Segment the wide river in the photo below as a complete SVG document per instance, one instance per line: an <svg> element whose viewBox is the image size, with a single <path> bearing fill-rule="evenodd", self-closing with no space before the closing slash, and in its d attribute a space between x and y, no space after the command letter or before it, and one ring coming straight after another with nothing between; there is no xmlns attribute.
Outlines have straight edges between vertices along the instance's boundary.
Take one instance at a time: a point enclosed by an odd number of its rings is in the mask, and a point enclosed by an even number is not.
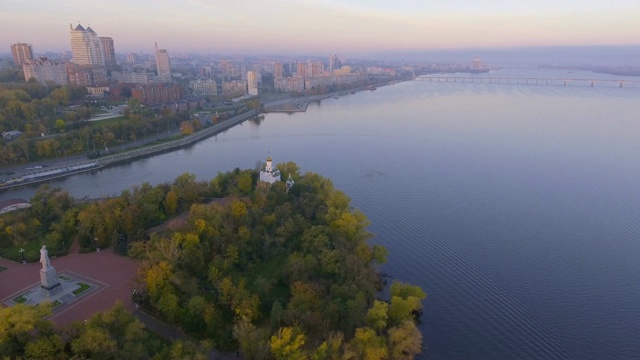
<svg viewBox="0 0 640 360"><path fill-rule="evenodd" d="M332 179L372 221L370 229L376 236L374 240L390 249L390 258L383 270L394 278L420 285L428 294L421 326L424 336L424 359L503 358L640 359L640 110L640 84L596 82L594 87L578 82L543 85L410 81L311 104L306 114L267 114L262 123L247 122L186 149L51 183L77 196L97 197L118 194L121 190L142 182L156 183L170 181L183 172L195 173L201 181L235 168L252 168L270 152L275 162L295 161L305 171L314 171ZM616 79L622 77L555 70L504 70L474 77L504 76L550 78L583 78ZM32 196L33 187L0 194L0 199Z"/></svg>

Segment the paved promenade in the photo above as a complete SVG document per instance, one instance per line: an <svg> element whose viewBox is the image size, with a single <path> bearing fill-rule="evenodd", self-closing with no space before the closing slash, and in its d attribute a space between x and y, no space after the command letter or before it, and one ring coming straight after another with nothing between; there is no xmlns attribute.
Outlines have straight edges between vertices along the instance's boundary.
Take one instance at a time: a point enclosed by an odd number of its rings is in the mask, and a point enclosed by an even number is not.
<svg viewBox="0 0 640 360"><path fill-rule="evenodd" d="M131 297L134 284L133 280L137 274L138 264L135 260L127 257L116 255L109 249L100 252L85 254L72 254L58 258L51 259L51 264L58 274L68 273L75 274L101 284L100 288L75 302L54 311L51 318L58 326L64 326L76 320L86 320L94 313L110 309L119 299L130 312L135 310ZM0 304L7 299L19 295L24 291L40 282L40 275L41 263L20 264L0 257L0 266L8 268L0 273Z"/></svg>

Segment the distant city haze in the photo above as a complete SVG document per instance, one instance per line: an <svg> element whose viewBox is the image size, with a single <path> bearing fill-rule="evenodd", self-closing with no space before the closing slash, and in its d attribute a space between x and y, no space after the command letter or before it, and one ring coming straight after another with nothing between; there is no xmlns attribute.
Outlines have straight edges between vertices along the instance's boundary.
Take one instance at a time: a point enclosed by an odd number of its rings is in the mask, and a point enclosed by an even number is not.
<svg viewBox="0 0 640 360"><path fill-rule="evenodd" d="M201 0L148 2L140 0L93 2L74 0L55 0L39 1L3 0L0 9L0 52L8 51L11 44L23 42L32 44L36 53L70 50L69 23L91 26L99 35L112 37L118 53L141 51L152 54L154 42L160 43L173 54L184 52L259 54L276 55L341 53L350 56L366 56L372 54L413 54L419 51L546 46L640 45L640 0L538 0L534 1L470 0L426 1L414 0L390 1L368 0L340 1L283 0L261 1L256 0L210 1Z"/></svg>

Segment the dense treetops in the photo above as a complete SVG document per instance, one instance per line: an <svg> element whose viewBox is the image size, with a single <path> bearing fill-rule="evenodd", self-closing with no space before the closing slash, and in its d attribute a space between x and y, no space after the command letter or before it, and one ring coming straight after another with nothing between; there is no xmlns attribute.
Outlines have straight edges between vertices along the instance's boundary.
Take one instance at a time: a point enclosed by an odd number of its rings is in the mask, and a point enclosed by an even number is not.
<svg viewBox="0 0 640 360"><path fill-rule="evenodd" d="M190 119L188 113L173 114L169 111L153 111L147 107L142 107L137 100L130 100L130 108L125 111L122 119L96 122L90 123L86 121L95 113L102 111L94 105L107 105L103 102L85 102L87 91L85 87L72 85L63 87L55 85L43 86L37 83L28 82L13 84L0 84L0 132L16 130L21 131L23 135L11 141L0 140L0 166L81 154L93 154L106 148L121 144L135 142L139 139L172 129L177 129L182 121ZM193 127L197 128L202 125L192 123ZM71 108L71 104L80 104Z"/></svg>
<svg viewBox="0 0 640 360"><path fill-rule="evenodd" d="M42 304L35 307L20 305L8 308L0 307L0 355L4 359L131 359L206 359L206 343L197 346L190 342L177 341L171 344L162 341L145 330L144 325L123 307L121 303L117 303L112 309L95 315L84 322L75 322L62 329L56 329L53 322L44 318L51 314L51 305Z"/></svg>
<svg viewBox="0 0 640 360"><path fill-rule="evenodd" d="M224 350L238 349L248 359L410 359L421 350L422 337L415 322L426 294L418 287L398 282L391 284L389 301L376 300L376 295L384 285L374 266L385 261L387 250L378 245L369 245L368 219L362 213L351 208L349 197L333 187L331 181L313 173L300 175L296 163L287 163L276 166L286 176L291 175L296 183L288 192L283 181L269 186L257 182L258 170L239 170L219 175L209 182L197 182L193 174L182 174L173 183L154 186L145 184L123 192L119 197L83 204L70 203L67 194L44 187L34 198L32 208L0 224L0 244L29 244L44 233L48 247L62 251L55 239L76 237L85 249L113 246L114 250L142 260L135 301L151 313ZM36 214L41 215L34 234L15 230Z"/></svg>

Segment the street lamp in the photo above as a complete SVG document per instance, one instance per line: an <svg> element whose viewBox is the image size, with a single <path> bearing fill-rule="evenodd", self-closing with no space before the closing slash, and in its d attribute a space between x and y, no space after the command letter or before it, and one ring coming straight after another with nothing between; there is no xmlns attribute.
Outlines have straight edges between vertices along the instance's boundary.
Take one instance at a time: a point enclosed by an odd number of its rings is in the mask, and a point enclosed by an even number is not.
<svg viewBox="0 0 640 360"><path fill-rule="evenodd" d="M21 253L22 259L22 263L25 264L27 263L25 262L27 262L24 254L25 250L22 248L20 248L19 252Z"/></svg>

